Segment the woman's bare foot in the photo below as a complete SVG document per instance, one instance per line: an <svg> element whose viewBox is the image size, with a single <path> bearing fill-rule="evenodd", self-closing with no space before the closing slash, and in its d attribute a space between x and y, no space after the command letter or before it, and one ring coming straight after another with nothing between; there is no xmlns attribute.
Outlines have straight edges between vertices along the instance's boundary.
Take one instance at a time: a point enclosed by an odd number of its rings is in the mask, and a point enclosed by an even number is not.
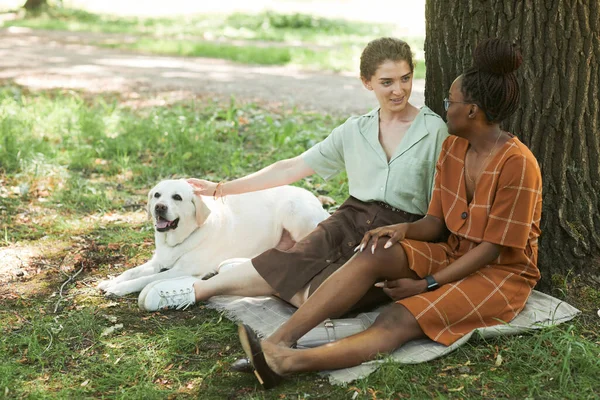
<svg viewBox="0 0 600 400"><path fill-rule="evenodd" d="M291 361L294 353L300 351L279 345L271 343L267 341L262 341L261 345L266 363L273 371L279 375L283 376L293 372L293 364Z"/></svg>

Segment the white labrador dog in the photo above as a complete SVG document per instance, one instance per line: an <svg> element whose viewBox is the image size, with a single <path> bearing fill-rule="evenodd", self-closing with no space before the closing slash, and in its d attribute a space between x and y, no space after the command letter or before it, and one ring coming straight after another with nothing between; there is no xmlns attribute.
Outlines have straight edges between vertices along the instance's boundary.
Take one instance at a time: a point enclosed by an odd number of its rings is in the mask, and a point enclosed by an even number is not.
<svg viewBox="0 0 600 400"><path fill-rule="evenodd" d="M154 221L156 250L151 260L144 264L126 271L116 278L99 282L98 287L109 295L121 296L140 291L149 283L153 281L191 275L201 277L218 272L218 265L228 259L239 257L250 258L278 245L285 238L291 236L291 240L298 241L309 233L323 220L329 216L315 196L306 190L291 186L284 186L256 192L228 196L223 200L214 200L210 197L194 195L192 187L184 180L164 180L150 190L148 197L148 215Z"/></svg>

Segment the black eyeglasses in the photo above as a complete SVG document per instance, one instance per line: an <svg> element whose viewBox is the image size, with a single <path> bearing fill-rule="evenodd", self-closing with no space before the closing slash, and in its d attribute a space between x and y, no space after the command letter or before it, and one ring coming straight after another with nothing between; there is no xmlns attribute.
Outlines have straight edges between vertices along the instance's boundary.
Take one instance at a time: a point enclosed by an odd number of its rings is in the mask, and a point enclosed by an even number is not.
<svg viewBox="0 0 600 400"><path fill-rule="evenodd" d="M451 101L447 98L446 97L443 101L445 111L448 111L448 109L451 103L472 104L471 102L457 101Z"/></svg>

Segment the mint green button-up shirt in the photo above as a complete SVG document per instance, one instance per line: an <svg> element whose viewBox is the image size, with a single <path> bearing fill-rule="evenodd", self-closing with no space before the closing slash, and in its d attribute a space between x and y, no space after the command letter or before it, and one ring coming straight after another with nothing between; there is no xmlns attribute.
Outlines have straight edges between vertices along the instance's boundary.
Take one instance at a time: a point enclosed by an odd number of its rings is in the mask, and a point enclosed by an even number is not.
<svg viewBox="0 0 600 400"><path fill-rule="evenodd" d="M362 116L351 117L342 125L334 129L328 137L302 154L303 159L314 171L325 179L329 179L345 169L347 173L350 195L364 202L381 201L410 213L425 215L431 198L436 163L444 139L448 136L446 124L441 118L427 107L422 107L389 161L379 141L379 107Z"/></svg>

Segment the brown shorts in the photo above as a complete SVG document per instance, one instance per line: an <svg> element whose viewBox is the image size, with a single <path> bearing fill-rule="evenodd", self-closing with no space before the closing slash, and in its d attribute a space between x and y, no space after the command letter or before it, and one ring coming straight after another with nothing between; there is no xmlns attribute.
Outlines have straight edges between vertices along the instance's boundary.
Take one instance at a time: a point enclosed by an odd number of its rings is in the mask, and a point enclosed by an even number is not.
<svg viewBox="0 0 600 400"><path fill-rule="evenodd" d="M331 216L322 222L308 235L288 250L271 249L252 259L252 263L257 271L278 294L283 299L288 301L310 282L309 296L332 274L349 260L354 254L354 249L360 242L367 231L379 227L404 222L414 222L423 216L408 213L380 202L363 202L350 196Z"/></svg>

